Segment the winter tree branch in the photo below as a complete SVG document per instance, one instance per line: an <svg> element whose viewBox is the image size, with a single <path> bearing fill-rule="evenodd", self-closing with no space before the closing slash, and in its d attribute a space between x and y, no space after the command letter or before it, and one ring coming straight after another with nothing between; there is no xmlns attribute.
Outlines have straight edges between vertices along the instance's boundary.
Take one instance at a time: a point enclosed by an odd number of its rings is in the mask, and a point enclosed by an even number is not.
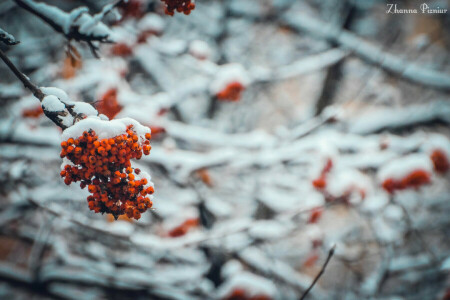
<svg viewBox="0 0 450 300"><path fill-rule="evenodd" d="M323 274L324 273L327 266L333 256L335 251L336 245L334 245L329 251L328 255L325 262L320 271L315 278L309 287L303 294L300 298L300 300L304 300L308 294L315 285L320 278Z"/></svg>
<svg viewBox="0 0 450 300"><path fill-rule="evenodd" d="M88 14L88 9L85 7L80 7L73 10L68 14L57 7L42 3L36 3L31 0L14 0L17 4L19 6L30 12L38 17L53 28L57 32L61 33L69 40L83 41L87 43L95 57L98 57L97 53L98 47L92 42L109 43L113 42L110 38L111 33L109 29L101 20L118 5L125 0L120 0L112 4L106 5L99 14L92 15Z"/></svg>
<svg viewBox="0 0 450 300"><path fill-rule="evenodd" d="M427 86L448 91L450 90L450 75L440 72L436 70L428 69L423 66L413 63L402 58L385 52L377 46L373 45L354 34L346 30L341 29L309 16L305 14L287 14L285 18L287 25L299 31L304 31L317 37L322 38L335 43L346 49L350 50L357 56L367 62L378 66L387 71L407 80Z"/></svg>
<svg viewBox="0 0 450 300"><path fill-rule="evenodd" d="M15 66L3 51L0 48L0 57L14 74L24 85L28 89L32 92L35 97L39 99L45 115L57 125L64 130L83 118L86 113L98 115L98 112L90 105L86 103L79 103L71 102L65 94L66 99L61 99L59 95L46 94L42 89L37 86ZM48 102L45 101L47 96L53 96Z"/></svg>

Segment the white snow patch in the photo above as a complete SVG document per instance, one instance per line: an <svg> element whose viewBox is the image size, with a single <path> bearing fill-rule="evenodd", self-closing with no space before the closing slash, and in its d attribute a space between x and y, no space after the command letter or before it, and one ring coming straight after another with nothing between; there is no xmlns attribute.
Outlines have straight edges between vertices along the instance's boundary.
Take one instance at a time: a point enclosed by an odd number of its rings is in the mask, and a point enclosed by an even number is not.
<svg viewBox="0 0 450 300"><path fill-rule="evenodd" d="M59 98L53 95L47 95L42 101L42 106L44 110L51 112L58 112L63 111L65 110L65 106L59 99Z"/></svg>
<svg viewBox="0 0 450 300"><path fill-rule="evenodd" d="M66 140L70 138L76 138L81 136L84 131L94 130L100 139L112 138L122 134L126 133L126 127L129 125L133 125L133 131L140 137L140 142L144 141L146 133L151 133L150 128L142 125L138 122L130 118L117 119L108 121L101 120L100 118L93 116L89 116L89 117L78 122L64 131L62 135L62 139Z"/></svg>
<svg viewBox="0 0 450 300"><path fill-rule="evenodd" d="M201 59L208 59L211 55L211 49L207 43L203 41L199 40L195 40L190 43L189 48L189 53L195 57Z"/></svg>

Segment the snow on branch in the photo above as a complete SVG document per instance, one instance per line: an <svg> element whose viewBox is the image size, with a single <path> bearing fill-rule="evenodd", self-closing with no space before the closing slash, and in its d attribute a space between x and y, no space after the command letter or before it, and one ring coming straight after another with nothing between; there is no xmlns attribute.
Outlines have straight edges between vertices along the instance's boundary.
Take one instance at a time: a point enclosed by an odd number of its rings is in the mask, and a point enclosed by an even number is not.
<svg viewBox="0 0 450 300"><path fill-rule="evenodd" d="M28 77L18 70L18 69L9 59L4 52L0 50L0 57L15 75L24 85L28 89L32 92L35 97L38 98L41 103L42 108L46 116L58 126L62 128L63 130L71 126L78 121L88 116L97 116L98 112L89 104L82 102L75 102L71 101L65 92L56 88L40 88L33 83L31 81Z"/></svg>
<svg viewBox="0 0 450 300"><path fill-rule="evenodd" d="M92 42L109 43L114 42L110 39L111 33L109 28L101 21L112 9L122 2L122 0L104 7L100 13L93 15L89 15L87 7L79 7L73 10L69 13L65 12L58 8L44 3L37 3L31 0L14 0L18 5L32 13L48 24L56 31L65 35L68 40L85 41L89 46L95 56L97 48Z"/></svg>
<svg viewBox="0 0 450 300"><path fill-rule="evenodd" d="M411 62L397 56L384 52L380 47L373 45L354 34L336 27L330 23L326 23L302 13L290 14L285 16L286 24L300 31L304 31L313 35L327 40L336 43L342 47L351 51L363 60L380 67L385 70L412 82L418 83L422 85L445 90L450 91L450 75L439 72Z"/></svg>
<svg viewBox="0 0 450 300"><path fill-rule="evenodd" d="M379 132L385 129L401 129L422 124L437 122L450 123L450 104L445 101L436 101L425 104L412 105L405 108L391 108L381 109L377 111L373 111L360 115L349 122L348 128L350 132L360 134L366 134Z"/></svg>
<svg viewBox="0 0 450 300"><path fill-rule="evenodd" d="M0 28L0 41L6 44L7 45L15 45L21 42L19 41L17 41L13 35L12 35Z"/></svg>

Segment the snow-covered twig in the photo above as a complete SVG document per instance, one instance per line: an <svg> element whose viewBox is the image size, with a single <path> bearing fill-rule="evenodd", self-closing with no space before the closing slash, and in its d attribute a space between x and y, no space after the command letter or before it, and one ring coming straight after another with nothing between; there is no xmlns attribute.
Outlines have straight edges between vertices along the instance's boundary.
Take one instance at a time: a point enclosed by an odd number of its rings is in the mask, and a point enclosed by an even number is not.
<svg viewBox="0 0 450 300"><path fill-rule="evenodd" d="M319 71L326 68L331 66L337 63L346 57L349 53L341 49L332 49L321 53L307 56L300 59L291 63L287 66L280 67L270 71L266 74L263 72L254 72L251 74L254 79L253 83L258 82L286 80L295 77L312 73L312 72Z"/></svg>
<svg viewBox="0 0 450 300"><path fill-rule="evenodd" d="M21 72L18 69L9 59L5 53L0 49L0 57L15 75L23 84L24 86L32 92L35 97L42 101L44 97L44 93L35 85L30 81L30 79Z"/></svg>
<svg viewBox="0 0 450 300"><path fill-rule="evenodd" d="M384 129L402 129L427 123L440 122L450 124L450 104L445 101L434 101L424 104L411 105L407 107L399 108L391 108L381 109L361 114L349 122L348 128L350 132L360 134L366 134L375 133L383 130Z"/></svg>
<svg viewBox="0 0 450 300"><path fill-rule="evenodd" d="M18 69L9 59L5 53L0 48L0 57L15 75L24 85L28 89L32 92L35 97L38 98L41 103L42 109L47 117L64 130L83 118L84 117L90 115L98 115L98 112L90 105L86 103L77 103L70 101L67 95L64 91L58 89L52 88L41 88L32 83L30 79L21 72Z"/></svg>
<svg viewBox="0 0 450 300"><path fill-rule="evenodd" d="M385 70L405 79L422 85L450 91L450 75L433 70L406 60L397 56L387 53L377 46L373 45L354 34L348 31L337 28L332 24L328 24L306 14L300 13L293 14L291 13L285 15L286 24L297 30L304 31L313 35L335 43L346 49L350 50L356 55L365 61L378 66Z"/></svg>
<svg viewBox="0 0 450 300"><path fill-rule="evenodd" d="M111 33L108 27L103 23L101 21L105 15L109 13L112 9L124 0L120 0L114 4L107 5L100 13L93 15L88 14L88 9L85 7L80 7L73 10L68 14L57 7L42 3L36 3L31 0L14 0L18 5L32 13L41 19L49 25L56 31L64 35L69 40L83 41L87 43L94 55L97 56L96 50L99 48L92 43L94 42L107 43L111 43L110 37Z"/></svg>
<svg viewBox="0 0 450 300"><path fill-rule="evenodd" d="M17 41L13 35L12 35L0 28L0 41L6 44L7 45L15 45L21 42L19 41Z"/></svg>

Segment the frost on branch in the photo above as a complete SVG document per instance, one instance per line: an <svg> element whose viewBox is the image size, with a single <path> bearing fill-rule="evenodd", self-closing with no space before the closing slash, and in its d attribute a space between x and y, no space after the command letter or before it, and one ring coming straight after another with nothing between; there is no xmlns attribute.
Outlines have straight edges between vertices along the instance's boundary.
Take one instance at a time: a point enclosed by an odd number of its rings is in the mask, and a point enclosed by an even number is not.
<svg viewBox="0 0 450 300"><path fill-rule="evenodd" d="M111 213L115 218L125 214L130 218L139 219L142 213L152 207L152 195L154 191L153 184L149 175L137 168L133 168L130 159L140 159L143 154L149 155L151 134L150 129L131 119L122 119L106 121L96 117L89 117L77 123L63 132L61 145L62 149L60 156L64 159L61 175L67 185L80 181L80 188L88 187L88 191L93 194L87 198L89 208L97 213Z"/></svg>

